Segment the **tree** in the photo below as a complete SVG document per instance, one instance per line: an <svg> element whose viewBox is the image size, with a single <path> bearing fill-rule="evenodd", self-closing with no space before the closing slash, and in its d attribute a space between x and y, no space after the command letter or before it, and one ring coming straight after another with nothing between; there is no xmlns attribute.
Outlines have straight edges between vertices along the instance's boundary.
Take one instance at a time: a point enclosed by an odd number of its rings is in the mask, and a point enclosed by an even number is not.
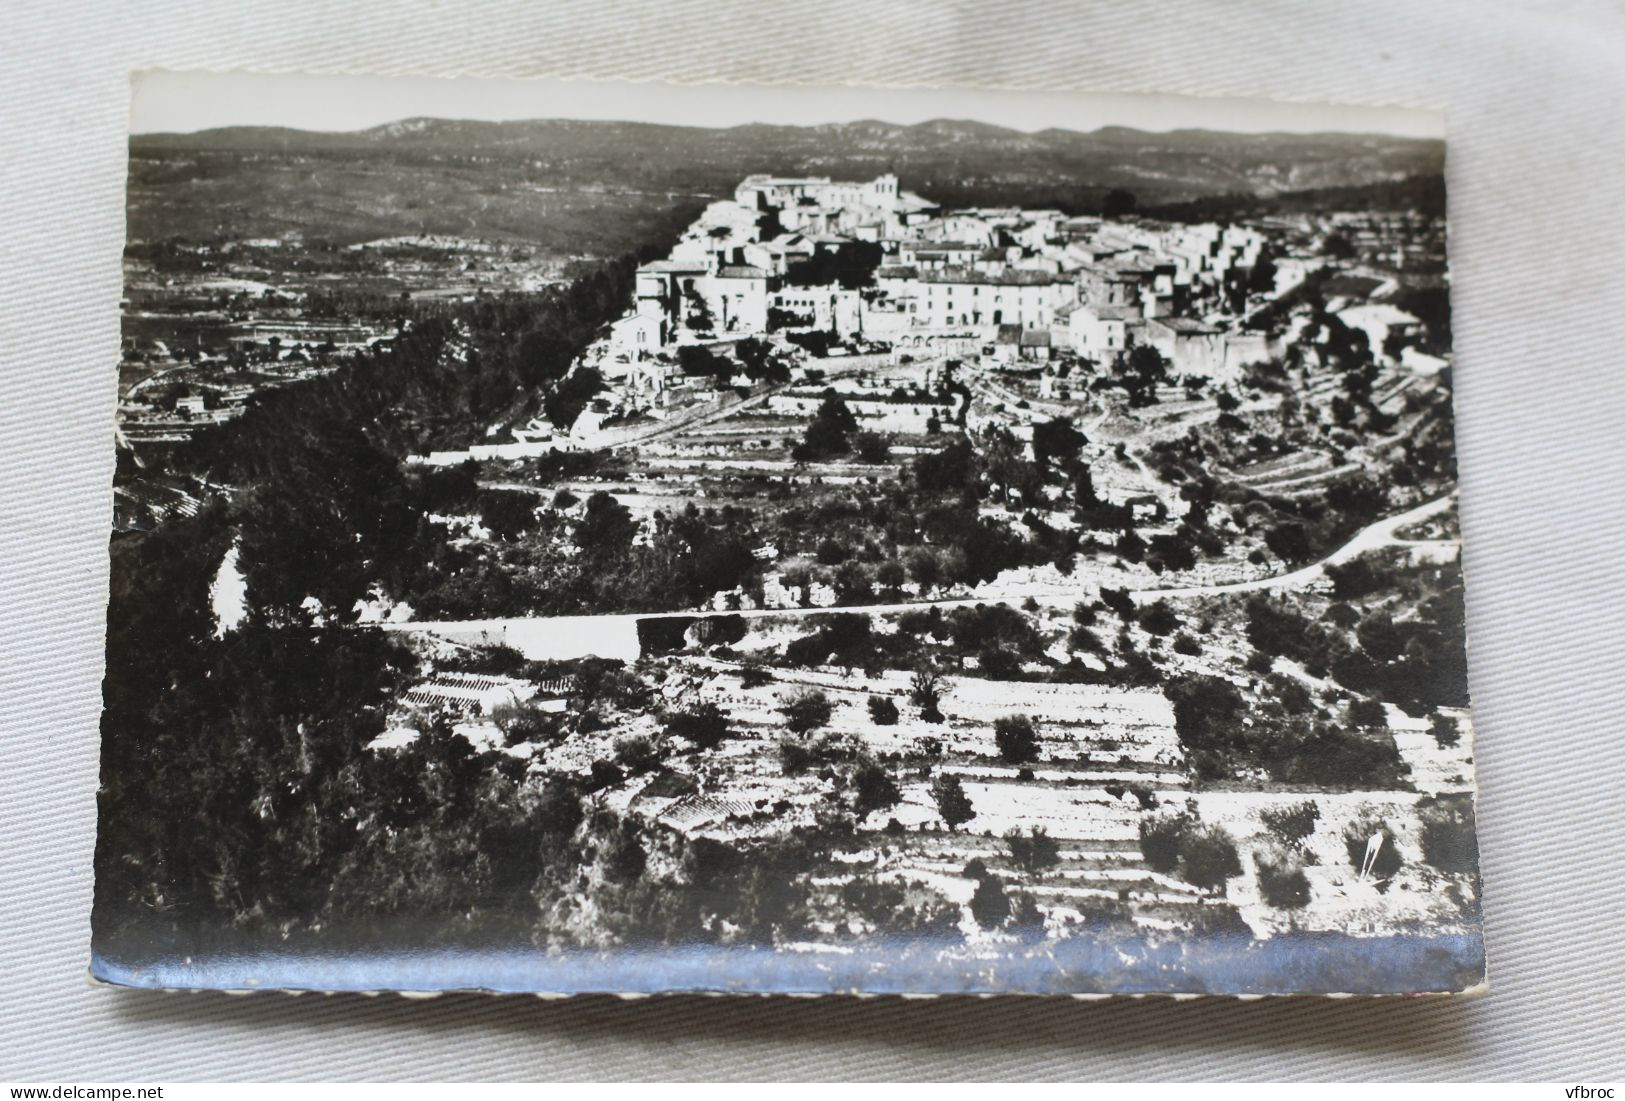
<svg viewBox="0 0 1625 1101"><path fill-rule="evenodd" d="M906 578L904 567L898 561L891 559L881 564L876 571L875 578L877 583L887 592L894 595L898 593Z"/></svg>
<svg viewBox="0 0 1625 1101"><path fill-rule="evenodd" d="M826 694L816 689L802 689L785 697L778 710L785 716L787 728L798 734L804 734L827 725L833 714L834 705Z"/></svg>
<svg viewBox="0 0 1625 1101"><path fill-rule="evenodd" d="M535 527L537 519L535 498L530 493L507 491L486 491L481 493L479 501L481 522L494 537L501 540L511 540Z"/></svg>
<svg viewBox="0 0 1625 1101"><path fill-rule="evenodd" d="M868 570L857 560L849 560L838 567L832 580L832 584L838 603L845 605L858 605L872 603L875 594Z"/></svg>
<svg viewBox="0 0 1625 1101"><path fill-rule="evenodd" d="M916 581L922 595L927 594L938 586L943 580L942 562L937 553L930 548L920 547L911 551L906 560L907 573Z"/></svg>
<svg viewBox="0 0 1625 1101"><path fill-rule="evenodd" d="M746 376L753 381L761 379L768 375L772 345L758 337L748 337L735 344L734 352L744 369Z"/></svg>
<svg viewBox="0 0 1625 1101"><path fill-rule="evenodd" d="M844 402L831 391L827 393L817 412L805 431L803 442L792 449L792 457L798 462L818 461L851 451L850 437L857 431L856 419Z"/></svg>
<svg viewBox="0 0 1625 1101"><path fill-rule="evenodd" d="M995 928L1001 925L1009 918L1011 910L1010 901L997 877L984 871L970 902L970 910L977 923L984 928Z"/></svg>
<svg viewBox="0 0 1625 1101"><path fill-rule="evenodd" d="M1131 407L1138 408L1157 403L1156 388L1167 381L1169 363L1159 350L1148 344L1137 344L1122 358L1119 376Z"/></svg>
<svg viewBox="0 0 1625 1101"><path fill-rule="evenodd" d="M854 813L860 821L870 813L895 806L901 799L901 791L891 774L880 764L869 758L859 763L852 776L852 787L854 799Z"/></svg>
<svg viewBox="0 0 1625 1101"><path fill-rule="evenodd" d="M962 782L956 774L942 772L933 780L931 792L940 815L951 831L956 831L958 826L970 820L976 815L971 802L964 790Z"/></svg>
<svg viewBox="0 0 1625 1101"><path fill-rule="evenodd" d="M1084 434L1077 430L1070 419L1058 418L1033 425L1032 444L1036 462L1044 468L1057 463L1064 465L1077 459L1083 446L1088 442Z"/></svg>
<svg viewBox="0 0 1625 1101"><path fill-rule="evenodd" d="M735 367L734 361L725 356L719 356L703 345L685 345L678 348L677 355L679 365L687 376L715 377L719 383L725 384L731 376Z"/></svg>
<svg viewBox="0 0 1625 1101"><path fill-rule="evenodd" d="M1460 734L1457 722L1451 717L1442 713L1436 713L1430 723L1429 732L1441 748L1453 747L1460 742Z"/></svg>
<svg viewBox="0 0 1625 1101"><path fill-rule="evenodd" d="M550 422L559 428L568 428L573 425L588 402L605 387L601 374L591 367L577 366L555 384L544 400L544 410Z"/></svg>
<svg viewBox="0 0 1625 1101"><path fill-rule="evenodd" d="M885 464L889 459L890 454L888 441L885 436L874 432L861 432L855 437L854 448L858 457L862 462L873 465Z"/></svg>
<svg viewBox="0 0 1625 1101"><path fill-rule="evenodd" d="M575 354L572 342L553 330L532 330L521 337L518 347L519 377L524 385L534 387L562 378L569 370Z"/></svg>
<svg viewBox="0 0 1625 1101"><path fill-rule="evenodd" d="M910 700L920 708L920 717L925 721L935 723L943 722L944 717L939 708L941 678L935 671L928 668L922 668L916 671L911 681Z"/></svg>
<svg viewBox="0 0 1625 1101"><path fill-rule="evenodd" d="M685 280L683 290L688 309L686 323L690 329L702 332L714 329L714 320L707 302L695 288L692 280Z"/></svg>
<svg viewBox="0 0 1625 1101"><path fill-rule="evenodd" d="M1353 243L1344 235L1334 232L1326 237L1322 247L1324 254L1332 259L1346 260L1355 258L1357 251Z"/></svg>
<svg viewBox="0 0 1625 1101"><path fill-rule="evenodd" d="M1165 692L1173 705L1176 732L1183 747L1190 753L1216 750L1229 746L1236 738L1246 703L1237 688L1228 681L1217 677L1199 675L1182 679L1168 686Z"/></svg>
<svg viewBox="0 0 1625 1101"><path fill-rule="evenodd" d="M999 718L995 722L995 741L1002 759L1008 763L1018 765L1028 764L1038 759L1038 733L1032 720L1027 715L1017 714Z"/></svg>
<svg viewBox="0 0 1625 1101"><path fill-rule="evenodd" d="M1010 851L1012 863L1030 877L1060 862L1059 845L1042 826L1033 826L1028 834L1024 835L1019 828L1013 828L1003 836Z"/></svg>
<svg viewBox="0 0 1625 1101"><path fill-rule="evenodd" d="M597 491L588 499L584 514L576 527L575 542L582 551L593 556L605 556L624 552L629 548L638 526L629 509L606 492Z"/></svg>
<svg viewBox="0 0 1625 1101"><path fill-rule="evenodd" d="M1354 726L1375 728L1387 726L1387 713L1382 703L1368 697L1357 697L1350 701L1347 710L1348 721Z"/></svg>

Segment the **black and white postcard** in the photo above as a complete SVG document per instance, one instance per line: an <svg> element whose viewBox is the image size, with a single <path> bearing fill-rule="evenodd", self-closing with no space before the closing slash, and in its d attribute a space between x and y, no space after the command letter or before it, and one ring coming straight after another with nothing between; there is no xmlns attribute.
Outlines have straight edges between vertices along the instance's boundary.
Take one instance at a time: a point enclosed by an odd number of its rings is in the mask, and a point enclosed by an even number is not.
<svg viewBox="0 0 1625 1101"><path fill-rule="evenodd" d="M1442 119L1427 112L1149 96L148 73L134 82L92 974L109 983L162 988L586 992L1385 994L1474 991L1484 980L1454 436Z"/></svg>

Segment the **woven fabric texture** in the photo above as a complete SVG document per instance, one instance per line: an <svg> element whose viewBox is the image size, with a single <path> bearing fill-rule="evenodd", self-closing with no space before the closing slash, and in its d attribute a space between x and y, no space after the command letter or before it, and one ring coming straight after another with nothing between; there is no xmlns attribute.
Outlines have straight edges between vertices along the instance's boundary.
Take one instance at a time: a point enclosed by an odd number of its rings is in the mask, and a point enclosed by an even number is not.
<svg viewBox="0 0 1625 1101"><path fill-rule="evenodd" d="M0 41L0 219L0 862L0 1077L17 1081L370 1078L1524 1078L1578 1080L1625 1076L1625 928L1618 915L1625 864L1625 789L1617 696L1625 650L1624 392L1617 363L1625 332L1618 268L1625 232L1618 173L1625 165L1625 13L1605 3L1310 2L1170 3L686 0L610 5L595 0L213 4L200 0L12 0ZM105 600L129 70L147 67L932 84L1237 95L1444 107L1448 112L1459 436L1492 993L1473 1001L1085 1003L1037 1000L534 999L167 995L92 988L86 981Z"/></svg>

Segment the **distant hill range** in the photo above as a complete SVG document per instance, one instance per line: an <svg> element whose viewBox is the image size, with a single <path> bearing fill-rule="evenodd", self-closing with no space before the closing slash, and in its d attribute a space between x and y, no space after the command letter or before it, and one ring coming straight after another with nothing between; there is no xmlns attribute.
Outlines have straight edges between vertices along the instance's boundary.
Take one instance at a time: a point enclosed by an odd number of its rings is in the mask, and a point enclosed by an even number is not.
<svg viewBox="0 0 1625 1101"><path fill-rule="evenodd" d="M1144 209L1217 196L1267 198L1289 192L1344 190L1443 174L1443 142L1369 134L1242 134L1192 130L1156 133L1113 127L1087 132L1053 129L1028 133L970 121L938 120L912 125L867 121L807 127L766 125L713 129L620 122L553 120L491 122L418 118L343 134L254 127L132 137L131 237L211 235L227 228L245 236L300 231L339 239L407 231L526 238L565 251L600 252L592 226L559 224L563 236L551 241L548 218L518 209L525 196L550 195L557 214L628 209L638 230L668 221L657 209L664 202L689 211L709 197L727 196L742 176L758 172L864 179L893 170L906 187L948 205L1019 204L1091 212L1111 188L1131 191ZM599 196L593 201L557 198L566 191Z"/></svg>

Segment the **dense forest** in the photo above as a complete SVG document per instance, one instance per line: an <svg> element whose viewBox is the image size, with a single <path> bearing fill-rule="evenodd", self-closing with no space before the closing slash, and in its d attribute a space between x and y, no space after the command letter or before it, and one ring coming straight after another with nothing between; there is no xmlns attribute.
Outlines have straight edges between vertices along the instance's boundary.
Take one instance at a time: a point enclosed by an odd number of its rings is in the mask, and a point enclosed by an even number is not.
<svg viewBox="0 0 1625 1101"><path fill-rule="evenodd" d="M386 635L349 628L350 609L376 579L396 577L418 556L421 515L443 489L401 467L407 453L466 441L482 424L535 403L585 400L558 383L579 351L626 300L635 259L606 264L567 288L415 309L396 339L315 381L258 395L244 416L199 434L172 463L229 492L218 494L193 518L177 518L152 532L114 536L105 681L95 929L103 947L129 925L155 953L154 935L249 927L267 933L343 917L343 907L390 897L388 884L340 886L357 877L416 874L366 846L400 845L407 826L425 831L420 859L481 860L505 889L515 859L531 867L535 853L484 816L464 848L453 837L471 798L490 798L522 819L515 778L468 767L465 741L430 735L407 763L370 761L359 749L383 728L382 706L417 668L414 656ZM245 619L233 631L217 633L207 582L234 541L250 585ZM445 912L471 913L474 900L458 898ZM505 894L474 876L467 889ZM394 767L400 776L362 775ZM426 769L425 754L444 761Z"/></svg>

